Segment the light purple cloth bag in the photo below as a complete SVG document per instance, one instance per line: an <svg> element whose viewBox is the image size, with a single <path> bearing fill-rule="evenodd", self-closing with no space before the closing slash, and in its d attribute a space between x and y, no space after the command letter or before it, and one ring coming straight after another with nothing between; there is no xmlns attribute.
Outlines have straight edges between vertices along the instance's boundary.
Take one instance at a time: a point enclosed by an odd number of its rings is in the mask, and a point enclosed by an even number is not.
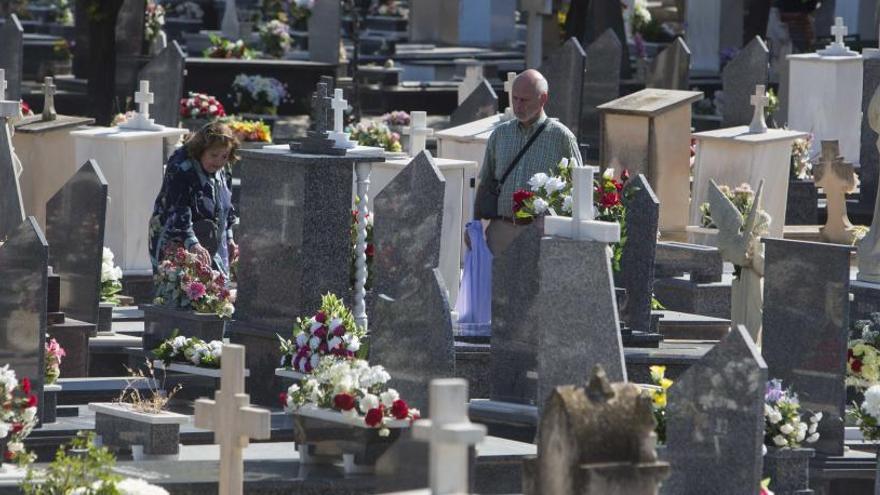
<svg viewBox="0 0 880 495"><path fill-rule="evenodd" d="M492 266L493 257L484 237L482 225L479 220L473 220L465 226L470 239L471 249L466 250L463 274L455 309L459 316L459 336L491 336Z"/></svg>

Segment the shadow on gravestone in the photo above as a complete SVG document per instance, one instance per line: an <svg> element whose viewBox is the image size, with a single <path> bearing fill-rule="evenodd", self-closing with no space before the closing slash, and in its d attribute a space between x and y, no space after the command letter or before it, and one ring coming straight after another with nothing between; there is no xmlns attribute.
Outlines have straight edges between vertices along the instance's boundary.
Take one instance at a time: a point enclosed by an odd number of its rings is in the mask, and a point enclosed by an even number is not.
<svg viewBox="0 0 880 495"><path fill-rule="evenodd" d="M612 29L608 29L595 41L586 48L586 59L583 85L581 115L579 130L580 142L584 142L594 149L598 149L600 138L600 114L596 107L619 97L620 87L620 72L619 67L622 47L619 40ZM582 156L588 156L583 151Z"/></svg>
<svg viewBox="0 0 880 495"><path fill-rule="evenodd" d="M712 493L718 495L740 495L745 492L754 493L761 482L764 427L763 409L765 388L768 377L767 366L745 328L739 325L679 377L668 391L666 460L672 465L672 474L661 489L661 494L675 495L697 493Z"/></svg>
<svg viewBox="0 0 880 495"><path fill-rule="evenodd" d="M0 117L0 242L21 224L25 217L20 185L16 170L18 163L14 154L10 132L11 123L4 118Z"/></svg>
<svg viewBox="0 0 880 495"><path fill-rule="evenodd" d="M623 318L629 327L637 331L651 331L651 299L653 295L654 265L656 250L660 203L644 175L639 173L627 183L624 195L626 210L626 239L620 261L620 269L616 278L617 285L627 290L627 305L623 312Z"/></svg>
<svg viewBox="0 0 880 495"><path fill-rule="evenodd" d="M89 323L97 323L101 289L101 271L108 192L108 184L96 162L89 159L46 204L46 238L50 245L49 262L60 279L60 310L72 318Z"/></svg>
<svg viewBox="0 0 880 495"><path fill-rule="evenodd" d="M691 53L683 38L678 37L651 61L647 76L646 87L651 88L681 90L689 90L689 74Z"/></svg>
<svg viewBox="0 0 880 495"><path fill-rule="evenodd" d="M5 75L8 85L5 99L10 100L20 100L22 95L21 86L23 74L23 28L16 14L11 14L0 27L0 69L5 69Z"/></svg>
<svg viewBox="0 0 880 495"><path fill-rule="evenodd" d="M489 83L484 78L477 87L453 112L450 117L450 127L457 126L492 116L498 113L498 98L495 92Z"/></svg>
<svg viewBox="0 0 880 495"><path fill-rule="evenodd" d="M620 77L627 80L631 75L631 69L624 25L623 13L619 0L588 0L589 4L587 8L586 24L584 33L583 44L588 45L597 39L608 29L613 30L621 44L621 54Z"/></svg>
<svg viewBox="0 0 880 495"><path fill-rule="evenodd" d="M737 54L735 58L725 65L721 75L722 81L724 106L722 110L722 127L730 127L750 124L754 111L750 98L754 94L756 85L766 85L769 77L769 50L762 39L757 36Z"/></svg>
<svg viewBox="0 0 880 495"><path fill-rule="evenodd" d="M446 286L438 269L442 220L442 208L445 192L445 180L428 152L424 151L412 160L374 199L374 265L375 275L373 291L376 298L372 314L370 334L370 362L384 366L392 377L390 385L398 390L407 402L423 410L427 410L430 379L454 376L454 345L451 316Z"/></svg>
<svg viewBox="0 0 880 495"><path fill-rule="evenodd" d="M579 131L582 107L582 96L586 55L579 41L572 37L541 63L539 70L547 80L551 91L551 96L545 108L547 115L556 118L570 130L575 136L579 136Z"/></svg>
<svg viewBox="0 0 880 495"><path fill-rule="evenodd" d="M38 404L43 404L42 395L44 379L44 348L47 325L47 296L48 248L47 243L34 217L29 217L12 232L0 249L0 271L3 275L4 283L0 285L0 363L9 364L19 378L28 377L32 383L32 393L37 396ZM37 415L41 418L43 413L41 407Z"/></svg>
<svg viewBox="0 0 880 495"><path fill-rule="evenodd" d="M185 71L185 55L177 41L172 40L169 45L139 71L137 80L149 80L151 90L155 96L155 102L150 108L150 116L159 124L170 127L177 127L180 120L180 100L183 95Z"/></svg>
<svg viewBox="0 0 880 495"><path fill-rule="evenodd" d="M763 332L762 351L768 365L770 377L781 380L796 393L805 409L824 414L819 426L820 440L811 446L820 454L844 455L844 415L846 398L845 381L847 369L847 345L849 333L849 304L850 246L810 242L764 238L765 252Z"/></svg>

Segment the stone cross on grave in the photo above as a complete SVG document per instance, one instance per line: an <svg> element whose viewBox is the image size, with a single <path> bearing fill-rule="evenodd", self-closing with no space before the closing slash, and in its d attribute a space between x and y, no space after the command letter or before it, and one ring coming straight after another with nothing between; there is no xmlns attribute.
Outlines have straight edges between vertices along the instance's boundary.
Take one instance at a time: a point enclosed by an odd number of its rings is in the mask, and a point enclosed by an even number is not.
<svg viewBox="0 0 880 495"><path fill-rule="evenodd" d="M590 240L609 243L620 241L620 225L616 222L598 221L594 219L595 212L593 202L593 176L599 171L598 167L573 165L572 170L572 217L552 216L545 217L545 235L556 236L580 240Z"/></svg>
<svg viewBox="0 0 880 495"><path fill-rule="evenodd" d="M344 112L349 107L348 103L343 97L343 90L337 87L334 91L334 96L331 101L331 107L333 111L333 131L329 133L328 137L334 140L336 148L350 149L357 146L357 142L350 140L348 134L343 132L344 116Z"/></svg>
<svg viewBox="0 0 880 495"><path fill-rule="evenodd" d="M323 134L330 130L330 122L328 122L328 114L330 109L331 101L328 93L330 88L324 83L319 83L316 88L316 91L312 99L313 108L312 117L314 120L314 131L318 133Z"/></svg>
<svg viewBox="0 0 880 495"><path fill-rule="evenodd" d="M433 129L427 127L426 120L427 115L425 111L413 111L410 115L410 126L403 128L403 133L409 136L409 141L408 152L409 156L414 157L426 149L426 137L433 134Z"/></svg>
<svg viewBox="0 0 880 495"><path fill-rule="evenodd" d="M53 77L45 77L42 87L44 96L44 102L42 114L42 121L54 121L58 117L54 106L54 96L56 93L56 87L53 83Z"/></svg>
<svg viewBox="0 0 880 495"><path fill-rule="evenodd" d="M751 105L754 106L754 114L751 122L749 126L749 132L754 134L761 133L766 133L768 129L766 124L764 108L769 105L770 99L766 94L765 85L756 85L754 94L750 98Z"/></svg>
<svg viewBox="0 0 880 495"><path fill-rule="evenodd" d="M243 493L243 481L244 469L242 451L249 443L249 438L266 439L270 438L270 411L249 406L249 395L244 393L245 379L245 346L225 343L222 348L221 375L221 388L215 392L215 399L198 399L195 403L194 425L198 428L213 430L215 442L220 446L219 495L239 495Z"/></svg>
<svg viewBox="0 0 880 495"><path fill-rule="evenodd" d="M831 33L834 37L834 41L828 45L824 49L817 52L821 55L830 56L842 56L857 55L857 53L848 49L844 42L844 38L848 33L848 28L844 25L842 17L835 17L835 23L831 28Z"/></svg>
<svg viewBox="0 0 880 495"><path fill-rule="evenodd" d="M528 17L526 51L526 69L536 69L541 65L543 57L543 30L544 16L552 15L553 0L523 0L523 10L527 11Z"/></svg>
<svg viewBox="0 0 880 495"><path fill-rule="evenodd" d="M137 93L136 91L134 100L138 105L138 112L146 118L149 118L149 105L154 103L154 95L149 90L149 81L145 80L140 80L140 89Z"/></svg>
<svg viewBox="0 0 880 495"><path fill-rule="evenodd" d="M330 119L333 119L331 98L329 96L330 89L329 82L319 82L316 86L316 90L313 94L311 100L312 105L310 117L310 127L306 134L306 138L297 142L291 142L289 146L292 151L309 154L345 155L345 149L336 145L336 141L333 136Z"/></svg>
<svg viewBox="0 0 880 495"><path fill-rule="evenodd" d="M163 126L154 123L154 120L149 118L149 105L154 103L154 95L149 90L149 80L141 80L139 83L139 91L136 92L134 100L138 105L138 110L133 117L118 126L119 128L135 130L144 130L149 131L162 130Z"/></svg>
<svg viewBox="0 0 880 495"><path fill-rule="evenodd" d="M503 115L503 120L512 120L515 116L513 112L512 104L513 98L512 94L513 82L517 74L514 72L507 72L507 79L504 84L504 90L507 94L508 102Z"/></svg>
<svg viewBox="0 0 880 495"><path fill-rule="evenodd" d="M482 441L486 434L486 426L469 422L467 411L468 392L466 379L432 379L430 386L430 419L419 419L413 425L413 438L430 442L430 481L431 493L435 495L458 494L469 493L468 472L468 447Z"/></svg>
<svg viewBox="0 0 880 495"><path fill-rule="evenodd" d="M849 244L853 241L854 227L849 220L846 205L846 194L852 192L856 186L856 179L853 164L845 162L839 151L838 141L821 141L822 152L820 161L814 168L815 186L823 188L826 195L827 220L826 225L820 228L820 233L823 239L829 242L844 244Z"/></svg>

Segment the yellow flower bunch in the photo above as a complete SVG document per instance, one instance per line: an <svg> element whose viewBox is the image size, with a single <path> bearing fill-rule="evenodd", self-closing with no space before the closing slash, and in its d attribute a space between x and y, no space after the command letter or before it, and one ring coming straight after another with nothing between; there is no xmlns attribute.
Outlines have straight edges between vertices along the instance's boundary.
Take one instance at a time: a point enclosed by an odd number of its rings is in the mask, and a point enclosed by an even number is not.
<svg viewBox="0 0 880 495"><path fill-rule="evenodd" d="M229 123L230 129L236 134L240 141L257 142L271 142L272 139L270 127L262 121L236 120Z"/></svg>
<svg viewBox="0 0 880 495"><path fill-rule="evenodd" d="M667 403L667 390L672 386L673 381L665 376L666 366L656 365L649 367L652 383L660 388L650 390L651 396L653 403L653 411L656 423L655 431L660 444L665 443L666 437L666 420L665 416Z"/></svg>

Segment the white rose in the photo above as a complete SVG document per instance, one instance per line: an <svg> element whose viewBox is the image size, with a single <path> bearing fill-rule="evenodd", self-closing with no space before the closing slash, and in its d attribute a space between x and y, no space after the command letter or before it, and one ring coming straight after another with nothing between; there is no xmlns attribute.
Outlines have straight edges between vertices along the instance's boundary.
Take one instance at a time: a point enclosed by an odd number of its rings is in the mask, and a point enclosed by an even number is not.
<svg viewBox="0 0 880 495"><path fill-rule="evenodd" d="M388 389L387 391L380 394L380 398L382 405L388 408L392 407L394 401L399 400L399 393L394 389Z"/></svg>
<svg viewBox="0 0 880 495"><path fill-rule="evenodd" d="M549 204L544 200L540 198L536 198L533 203L534 210L536 214L542 214L548 210Z"/></svg>
<svg viewBox="0 0 880 495"><path fill-rule="evenodd" d="M390 430L387 428L384 427L380 429L379 428L378 435L381 437L388 437L390 434Z"/></svg>
<svg viewBox="0 0 880 495"><path fill-rule="evenodd" d="M24 410L24 416L26 421L30 422L34 420L36 416L37 412L37 407L29 407Z"/></svg>
<svg viewBox="0 0 880 495"><path fill-rule="evenodd" d="M313 350L317 349L321 343L321 339L317 337L314 336L309 339L309 347Z"/></svg>
<svg viewBox="0 0 880 495"><path fill-rule="evenodd" d="M0 438L5 438L8 436L11 425L7 423L3 422L0 422Z"/></svg>
<svg viewBox="0 0 880 495"><path fill-rule="evenodd" d="M347 350L351 352L356 352L359 350L360 346L360 342L358 337L353 335L352 335L347 345Z"/></svg>
<svg viewBox="0 0 880 495"><path fill-rule="evenodd" d="M865 412L876 419L880 419L880 385L872 385L864 394L864 400L862 407Z"/></svg>
<svg viewBox="0 0 880 495"><path fill-rule="evenodd" d="M304 332L299 334L298 334L295 339L295 344L296 342L297 347L303 347L307 345L309 336Z"/></svg>
<svg viewBox="0 0 880 495"><path fill-rule="evenodd" d="M12 453L16 453L21 452L24 448L24 446L22 442L9 442L7 445L7 450Z"/></svg>
<svg viewBox="0 0 880 495"><path fill-rule="evenodd" d="M806 436L806 432L804 431L799 430L796 436L796 441L799 442L803 442Z"/></svg>
<svg viewBox="0 0 880 495"><path fill-rule="evenodd" d="M568 195L567 195L563 197L563 203L562 208L563 212L570 213L572 213L572 207L573 203L572 196Z"/></svg>
<svg viewBox="0 0 880 495"><path fill-rule="evenodd" d="M812 434L816 432L817 431L818 423L814 422L810 424L808 431L809 434Z"/></svg>
<svg viewBox="0 0 880 495"><path fill-rule="evenodd" d="M782 447L787 445L787 441L782 435L778 435L772 438L774 444L778 447Z"/></svg>
<svg viewBox="0 0 880 495"><path fill-rule="evenodd" d="M613 168L608 167L603 173L603 177L606 179L613 179L614 175L614 168Z"/></svg>
<svg viewBox="0 0 880 495"><path fill-rule="evenodd" d="M778 411L774 409L770 414L768 418L771 424L775 424L779 423L782 419L782 415Z"/></svg>
<svg viewBox="0 0 880 495"><path fill-rule="evenodd" d="M810 422L817 423L821 421L823 417L823 413L821 412L817 412L810 418Z"/></svg>
<svg viewBox="0 0 880 495"><path fill-rule="evenodd" d="M782 434L787 435L791 434L794 430L794 429L791 425L786 423L787 424L783 424L780 428L780 431Z"/></svg>
<svg viewBox="0 0 880 495"><path fill-rule="evenodd" d="M548 195L561 190L566 187L566 182L561 178L557 177L553 177L548 179L543 188L547 191Z"/></svg>
<svg viewBox="0 0 880 495"><path fill-rule="evenodd" d="M341 325L342 325L343 321L341 318L332 318L329 323L328 327L331 331L332 330L336 328Z"/></svg>
<svg viewBox="0 0 880 495"><path fill-rule="evenodd" d="M807 437L805 442L810 443L815 443L819 438L819 434L820 433L816 432Z"/></svg>
<svg viewBox="0 0 880 495"><path fill-rule="evenodd" d="M310 333L314 333L315 331L323 326L323 324L315 320L312 320L310 327Z"/></svg>
<svg viewBox="0 0 880 495"><path fill-rule="evenodd" d="M537 191L546 184L549 178L547 174L543 173L537 173L529 179L528 183L533 191Z"/></svg>
<svg viewBox="0 0 880 495"><path fill-rule="evenodd" d="M359 400L359 407L362 413L365 414L370 410L378 407L380 403L379 399L376 395L372 394L366 394Z"/></svg>
<svg viewBox="0 0 880 495"><path fill-rule="evenodd" d="M343 342L341 338L335 336L329 340L328 343L328 347L329 349L333 349L337 346Z"/></svg>

